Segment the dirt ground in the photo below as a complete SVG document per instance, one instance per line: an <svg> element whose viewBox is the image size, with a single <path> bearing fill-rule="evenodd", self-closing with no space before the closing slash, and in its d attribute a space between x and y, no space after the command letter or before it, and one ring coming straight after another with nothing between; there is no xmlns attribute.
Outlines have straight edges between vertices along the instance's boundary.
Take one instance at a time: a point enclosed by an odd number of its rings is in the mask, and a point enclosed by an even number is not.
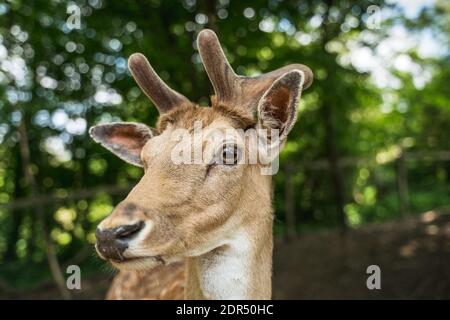
<svg viewBox="0 0 450 320"><path fill-rule="evenodd" d="M274 273L273 294L275 299L446 299L450 299L450 209L441 209L428 212L421 215L381 224L364 226L343 236L336 231L329 231L302 236L288 242L279 240L275 242L274 259ZM75 294L74 299L103 299L112 277L99 276L95 278L85 279L82 283L82 290ZM0 294L1 298L30 299L54 299L59 297L53 285L47 285L26 293L19 293L6 296ZM369 265L378 265L381 270L381 290L369 290L366 285L367 275L366 270Z"/></svg>
<svg viewBox="0 0 450 320"><path fill-rule="evenodd" d="M289 243L280 243L276 246L274 264L274 299L450 299L450 209L425 212L423 215L376 225L369 225L353 231L344 237L335 232L307 235ZM367 276L366 270L369 265L378 265L381 270L381 290L368 290L366 284Z"/></svg>

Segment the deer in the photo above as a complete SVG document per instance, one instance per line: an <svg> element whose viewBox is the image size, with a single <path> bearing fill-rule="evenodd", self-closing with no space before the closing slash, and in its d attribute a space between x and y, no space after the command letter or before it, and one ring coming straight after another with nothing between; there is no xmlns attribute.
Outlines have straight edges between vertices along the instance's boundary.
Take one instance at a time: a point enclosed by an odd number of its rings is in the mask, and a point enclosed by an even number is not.
<svg viewBox="0 0 450 320"><path fill-rule="evenodd" d="M99 256L120 271L107 294L107 299L272 299L272 261L273 239L272 176L261 173L262 162L246 163L237 161L237 149L244 157L250 148L242 144L242 140L233 140L231 147L219 141L200 138L200 144L210 151L210 159L225 158L233 161L222 162L209 160L198 164L175 164L171 157L175 144L191 144L192 140L174 141L171 137L176 129L184 129L191 132L195 122L200 121L206 131L244 131L259 128L278 131L281 147L296 121L298 106L302 91L310 86L313 80L313 74L310 68L302 64L291 64L267 73L251 77L237 75L230 65L215 32L204 28L197 36L197 45L201 60L214 90L210 107L200 106L168 86L157 74L143 54L135 53L129 57L128 67L137 84L160 112L155 129L141 123L123 122L99 124L90 128L89 135L98 143L128 163L143 168L143 176L129 193L97 227L95 248Z"/></svg>

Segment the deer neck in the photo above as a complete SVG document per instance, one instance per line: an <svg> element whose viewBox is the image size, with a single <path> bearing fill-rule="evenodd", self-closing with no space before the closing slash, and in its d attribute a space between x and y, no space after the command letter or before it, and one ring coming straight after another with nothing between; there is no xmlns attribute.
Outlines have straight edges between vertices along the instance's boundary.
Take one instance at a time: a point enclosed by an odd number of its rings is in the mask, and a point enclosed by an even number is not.
<svg viewBox="0 0 450 320"><path fill-rule="evenodd" d="M244 196L240 201L242 208L238 208L234 214L245 217L242 223L229 229L229 234L223 244L202 255L187 259L187 276L185 298L191 299L270 299L272 286L271 280L272 272L272 256L273 240L272 229L273 223L271 203L271 180L266 178L259 182L253 181L260 189L252 195Z"/></svg>

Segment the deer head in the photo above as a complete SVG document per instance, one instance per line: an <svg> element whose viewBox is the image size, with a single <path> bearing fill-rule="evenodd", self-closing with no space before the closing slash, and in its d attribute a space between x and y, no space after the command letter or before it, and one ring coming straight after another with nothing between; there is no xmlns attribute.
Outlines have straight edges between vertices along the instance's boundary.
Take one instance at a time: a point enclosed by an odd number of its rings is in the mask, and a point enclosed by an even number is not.
<svg viewBox="0 0 450 320"><path fill-rule="evenodd" d="M166 85L158 76L142 54L136 53L129 58L129 69L142 90L158 109L160 114L157 128L150 128L144 124L122 122L97 125L88 131L93 139L125 161L144 168L143 177L128 195L98 227L96 248L99 255L120 269L146 269L185 258L203 255L227 243L234 231L243 225L256 226L262 221L272 221L270 178L259 173L260 163L247 163L239 159L246 159L251 148L238 132L259 128L279 131L281 141L285 140L295 121L301 91L312 83L312 73L308 67L297 63L256 77L237 76L226 59L215 33L210 30L204 30L198 34L198 47L205 68L215 91L211 107L200 107ZM174 148L193 149L193 143L203 147L203 161L199 163L177 163L173 162ZM199 120L203 129L201 137L188 138ZM212 133L228 131L227 140L208 139ZM253 204L261 207L253 212L245 209ZM187 130L187 135L174 134L181 129Z"/></svg>

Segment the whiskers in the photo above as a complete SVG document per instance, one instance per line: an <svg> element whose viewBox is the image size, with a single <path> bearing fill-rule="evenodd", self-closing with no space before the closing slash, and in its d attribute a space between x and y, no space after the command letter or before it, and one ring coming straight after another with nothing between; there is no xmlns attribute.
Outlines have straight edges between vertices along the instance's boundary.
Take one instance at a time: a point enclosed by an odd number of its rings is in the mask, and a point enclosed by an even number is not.
<svg viewBox="0 0 450 320"><path fill-rule="evenodd" d="M90 254L89 261L96 265L99 269L109 277L112 278L118 273L118 270L112 265L108 261L104 260L99 257L97 252L93 246L93 249Z"/></svg>

